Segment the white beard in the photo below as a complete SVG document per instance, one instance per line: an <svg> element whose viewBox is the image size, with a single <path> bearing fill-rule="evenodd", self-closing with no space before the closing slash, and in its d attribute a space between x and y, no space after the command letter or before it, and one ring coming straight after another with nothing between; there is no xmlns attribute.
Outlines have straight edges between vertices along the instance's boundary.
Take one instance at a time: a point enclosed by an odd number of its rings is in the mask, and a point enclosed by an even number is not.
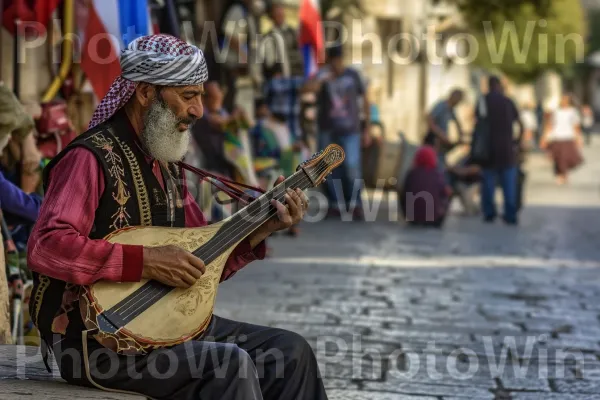
<svg viewBox="0 0 600 400"><path fill-rule="evenodd" d="M140 136L141 140L152 157L159 161L166 162L177 162L182 160L185 156L188 150L191 139L191 134L189 129L183 132L179 131L177 127L180 121L170 108L157 99L150 107L144 118L144 128Z"/></svg>

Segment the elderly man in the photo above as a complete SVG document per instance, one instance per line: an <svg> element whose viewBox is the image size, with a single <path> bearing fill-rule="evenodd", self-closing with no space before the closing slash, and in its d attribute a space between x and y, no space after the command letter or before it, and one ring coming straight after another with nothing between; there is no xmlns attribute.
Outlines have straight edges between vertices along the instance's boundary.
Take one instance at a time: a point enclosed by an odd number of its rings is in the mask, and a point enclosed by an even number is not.
<svg viewBox="0 0 600 400"><path fill-rule="evenodd" d="M28 262L36 277L30 306L33 318L49 350L54 352L62 376L69 383L125 392L139 393L155 399L326 399L314 354L305 339L292 332L231 321L215 316L202 336L183 344L144 355L121 355L104 348L95 340L83 340L87 336L79 310L78 295L81 287L102 280L116 282L136 282L143 278L153 279L172 286L190 287L204 271L204 263L190 253L173 246L154 248L113 244L101 239L112 231L128 226L143 225L194 227L206 225L205 218L189 194L177 162L184 157L190 141L190 127L203 113L201 96L207 76L205 59L199 49L171 36L157 35L138 38L121 55L122 72L98 107L87 132L82 134L50 163L44 172L46 198L29 242ZM278 202L272 202L278 214L239 245L229 258L221 280L226 280L251 261L264 258L264 239L273 232L287 228L302 219L307 201L303 193L290 191L286 198L287 207Z"/></svg>

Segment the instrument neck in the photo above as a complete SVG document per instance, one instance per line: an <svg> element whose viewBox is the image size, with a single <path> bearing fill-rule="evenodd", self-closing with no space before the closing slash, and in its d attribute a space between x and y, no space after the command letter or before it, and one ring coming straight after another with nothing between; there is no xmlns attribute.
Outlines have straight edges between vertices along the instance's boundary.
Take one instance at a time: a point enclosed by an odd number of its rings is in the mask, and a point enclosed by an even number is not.
<svg viewBox="0 0 600 400"><path fill-rule="evenodd" d="M233 215L229 218L212 238L195 251L192 254L203 260L205 264L209 264L225 251L235 245L248 236L270 219L277 214L275 207L271 204L271 200L275 199L283 203L287 188L294 190L298 188L304 190L315 186L303 169L301 169L280 184L256 199Z"/></svg>

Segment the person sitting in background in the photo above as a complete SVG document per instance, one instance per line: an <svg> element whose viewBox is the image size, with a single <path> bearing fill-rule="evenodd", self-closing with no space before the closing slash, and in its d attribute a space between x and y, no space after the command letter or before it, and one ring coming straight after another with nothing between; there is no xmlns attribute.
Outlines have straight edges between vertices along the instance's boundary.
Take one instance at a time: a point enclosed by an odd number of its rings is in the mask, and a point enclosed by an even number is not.
<svg viewBox="0 0 600 400"><path fill-rule="evenodd" d="M441 227L443 224L448 210L450 197L452 193L451 188L446 184L444 176L438 167L438 158L435 150L432 146L426 145L420 148L415 155L413 166L406 176L400 195L400 205L405 219L410 225Z"/></svg>

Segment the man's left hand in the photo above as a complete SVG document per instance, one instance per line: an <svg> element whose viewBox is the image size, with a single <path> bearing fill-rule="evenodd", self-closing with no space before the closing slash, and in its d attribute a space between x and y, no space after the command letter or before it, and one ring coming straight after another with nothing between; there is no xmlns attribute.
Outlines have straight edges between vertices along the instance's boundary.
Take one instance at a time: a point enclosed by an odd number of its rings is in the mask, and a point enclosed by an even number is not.
<svg viewBox="0 0 600 400"><path fill-rule="evenodd" d="M298 224L303 218L307 210L309 200L305 193L299 189L293 190L287 189L284 198L285 205L281 202L274 199L270 202L277 209L277 214L262 225L254 234L258 241L263 240L271 234L275 232L287 229L294 225ZM281 175L275 183L275 187L286 179Z"/></svg>

